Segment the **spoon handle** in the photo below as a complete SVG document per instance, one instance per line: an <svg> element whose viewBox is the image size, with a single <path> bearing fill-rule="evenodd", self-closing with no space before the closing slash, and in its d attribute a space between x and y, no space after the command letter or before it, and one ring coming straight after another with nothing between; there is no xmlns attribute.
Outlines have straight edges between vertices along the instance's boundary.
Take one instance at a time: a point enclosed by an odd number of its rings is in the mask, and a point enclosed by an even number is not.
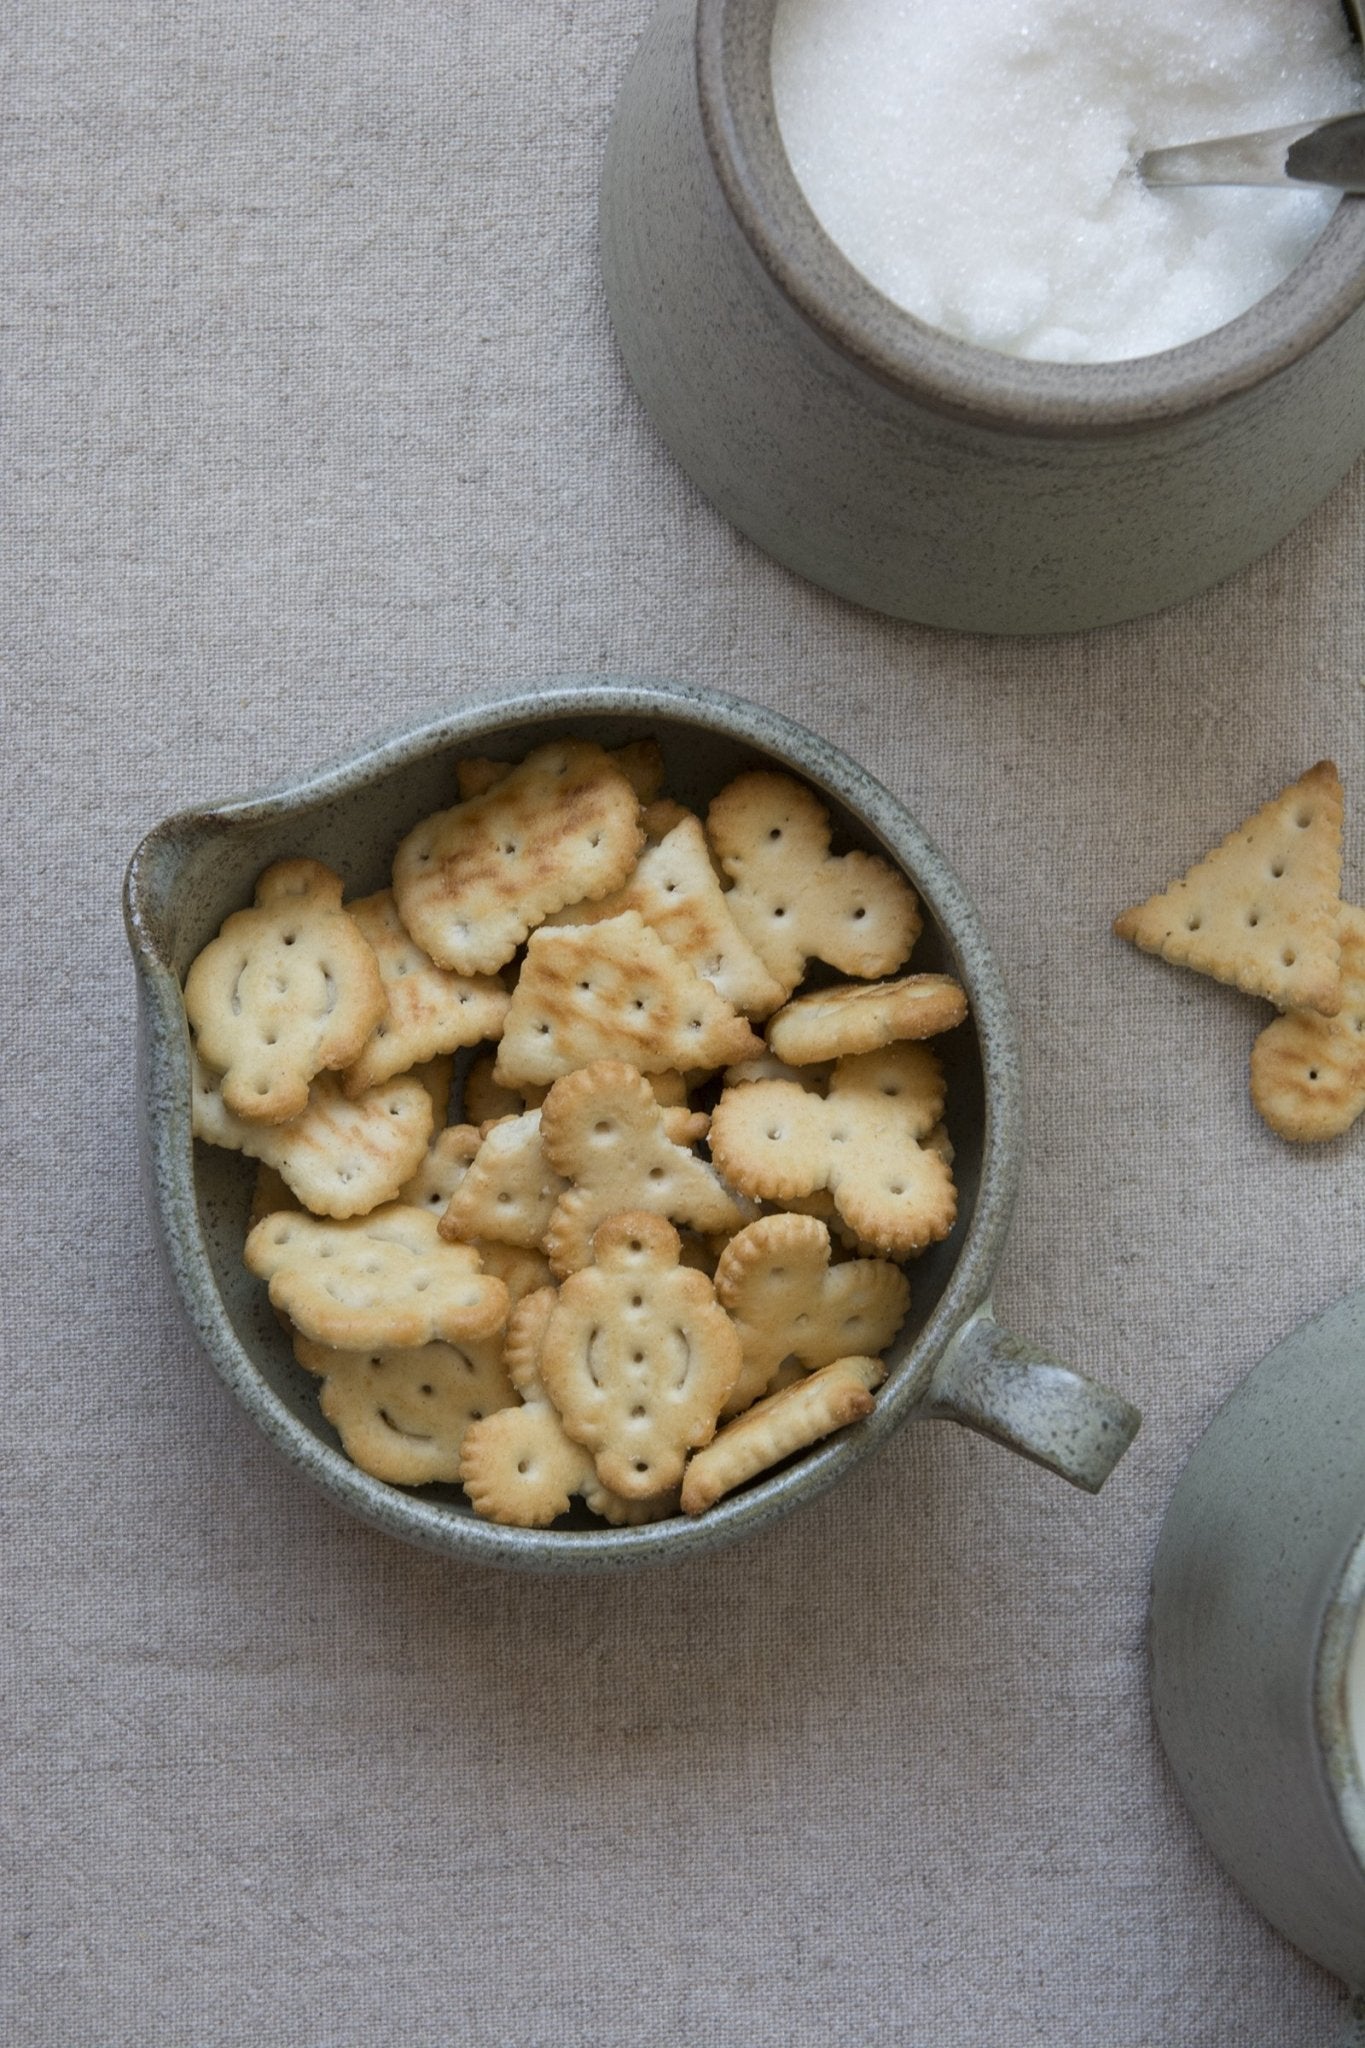
<svg viewBox="0 0 1365 2048"><path fill-rule="evenodd" d="M1325 186L1345 192L1365 193L1365 114L1354 114L1324 122L1311 122L1146 152L1138 161L1138 173L1149 186L1186 185L1241 185L1292 186L1302 184Z"/></svg>

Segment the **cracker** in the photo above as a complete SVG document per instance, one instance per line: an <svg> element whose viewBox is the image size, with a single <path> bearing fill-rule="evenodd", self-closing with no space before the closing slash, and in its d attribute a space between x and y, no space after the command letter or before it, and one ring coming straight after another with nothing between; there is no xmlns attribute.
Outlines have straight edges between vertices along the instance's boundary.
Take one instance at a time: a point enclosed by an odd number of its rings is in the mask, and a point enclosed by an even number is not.
<svg viewBox="0 0 1365 2048"><path fill-rule="evenodd" d="M941 1068L925 1044L906 1042L840 1061L834 1069L826 1099L787 1082L757 1082L724 1092L712 1115L711 1153L724 1179L743 1194L784 1203L828 1188L839 1214L866 1246L900 1259L948 1235L956 1216L956 1195L949 1163L927 1140L941 1118L944 1096Z"/></svg>
<svg viewBox="0 0 1365 2048"><path fill-rule="evenodd" d="M491 973L508 961L533 927L565 905L609 893L627 879L642 845L638 800L627 779L598 746L566 740L538 748L486 793L422 821L400 844L393 868L393 889L402 923L437 964L464 974Z"/></svg>
<svg viewBox="0 0 1365 2048"><path fill-rule="evenodd" d="M726 1189L713 1168L686 1148L706 1132L708 1119L673 1111L674 1127L637 1069L620 1062L598 1061L555 1083L541 1112L545 1152L564 1182L544 1233L544 1245L554 1270L563 1276L590 1263L594 1231L611 1215L624 1210L650 1210L703 1234L736 1231L754 1211Z"/></svg>
<svg viewBox="0 0 1365 2048"><path fill-rule="evenodd" d="M678 1266L679 1235L666 1220L645 1212L625 1213L599 1226L594 1242L596 1264L564 1280L544 1338L540 1364L541 1379L570 1436L592 1451L602 1484L631 1500L655 1497L681 1480L687 1451L708 1442L742 1364L739 1338L703 1273Z"/></svg>
<svg viewBox="0 0 1365 2048"><path fill-rule="evenodd" d="M1266 804L1167 889L1123 913L1113 924L1116 934L1165 959L1274 1002L1279 1007L1335 1015L1341 1003L1339 935L1342 793L1335 766L1324 760Z"/></svg>
<svg viewBox="0 0 1365 2048"><path fill-rule="evenodd" d="M872 977L890 974L906 959L922 925L916 894L902 875L882 858L857 851L838 857L830 852L830 820L824 807L807 787L780 773L760 770L741 775L715 798L707 814L707 834L733 884L726 901L729 912L789 995L803 977L808 958L824 960L844 974Z"/></svg>
<svg viewBox="0 0 1365 2048"><path fill-rule="evenodd" d="M885 1367L878 1358L840 1358L760 1402L718 1432L712 1443L689 1460L682 1484L681 1505L686 1514L699 1514L737 1487L839 1429L870 1414L874 1406L873 1391L885 1377Z"/></svg>
<svg viewBox="0 0 1365 2048"><path fill-rule="evenodd" d="M583 1497L592 1510L615 1524L659 1518L676 1507L676 1494L630 1503L601 1485L590 1452L568 1436L540 1381L539 1351L557 1297L552 1286L524 1298L509 1322L506 1351L509 1373L522 1397L521 1407L505 1409L471 1428L465 1436L459 1474L476 1512L505 1526L546 1527L566 1512L574 1495Z"/></svg>
<svg viewBox="0 0 1365 2048"><path fill-rule="evenodd" d="M348 1351L329 1348L296 1334L293 1348L299 1364L322 1380L319 1398L322 1413L340 1435L345 1453L360 1469L389 1484L409 1486L460 1480L460 1449L470 1425L514 1405L517 1398L503 1368L501 1331L487 1338L455 1344L436 1341L419 1347Z"/></svg>
<svg viewBox="0 0 1365 2048"><path fill-rule="evenodd" d="M1365 910L1343 902L1340 915L1341 1007L1330 1019L1309 1009L1296 1009L1273 1021L1259 1036L1250 1055L1251 1098L1262 1117L1280 1136L1295 1142L1322 1142L1341 1135L1365 1109Z"/></svg>
<svg viewBox="0 0 1365 2048"><path fill-rule="evenodd" d="M556 1202L569 1185L549 1164L544 1147L540 1109L487 1126L477 1153L439 1223L442 1236L453 1241L488 1238L525 1248L539 1248Z"/></svg>
<svg viewBox="0 0 1365 2048"><path fill-rule="evenodd" d="M392 891L384 890L346 906L349 915L374 952L384 986L387 1008L344 1077L347 1094L357 1095L379 1082L436 1056L498 1036L509 1000L508 991L495 975L459 975L436 966L410 936L400 921Z"/></svg>
<svg viewBox="0 0 1365 2048"><path fill-rule="evenodd" d="M897 1041L924 1039L940 1035L963 1021L968 1013L965 995L958 982L939 974L921 974L887 982L846 984L821 990L790 1002L767 1021L766 1041L778 1059L799 1066L876 1050Z"/></svg>
<svg viewBox="0 0 1365 2048"><path fill-rule="evenodd" d="M484 1271L502 1281L507 1289L512 1311L528 1294L553 1284L554 1277L548 1261L539 1251L510 1245L489 1239L475 1239L471 1246L478 1254Z"/></svg>
<svg viewBox="0 0 1365 2048"><path fill-rule="evenodd" d="M382 980L372 949L342 907L342 878L315 860L295 859L272 864L258 879L253 907L233 913L190 966L183 998L201 1058L220 1076L223 1101L233 1114L254 1123L281 1123L299 1115L307 1105L309 1084L316 1074L350 1066L386 1009Z"/></svg>
<svg viewBox="0 0 1365 2048"><path fill-rule="evenodd" d="M457 1344L489 1336L504 1325L508 1311L508 1292L500 1280L480 1273L478 1255L470 1247L449 1245L439 1237L435 1218L422 1209L393 1202L365 1217L326 1222L300 1213L269 1216L251 1231L243 1253L249 1270L268 1282L270 1299L307 1338L342 1350L407 1349L439 1340Z"/></svg>
<svg viewBox="0 0 1365 2048"><path fill-rule="evenodd" d="M544 928L533 934L506 1019L494 1073L502 1085L549 1083L593 1060L619 1058L647 1072L717 1066L755 1055L762 1047L748 1023L632 910L598 924Z"/></svg>
<svg viewBox="0 0 1365 2048"><path fill-rule="evenodd" d="M191 1118L194 1135L206 1142L243 1153L276 1169L307 1210L338 1219L361 1215L393 1199L418 1168L426 1152L432 1128L432 1101L420 1082L409 1076L396 1077L352 1100L345 1096L339 1076L322 1073L313 1081L302 1113L286 1124L259 1124L235 1116L227 1107L216 1081L197 1057L192 1062Z"/></svg>
<svg viewBox="0 0 1365 2048"><path fill-rule="evenodd" d="M276 1169L263 1162L258 1162L247 1226L249 1230L265 1217L278 1212L300 1209L304 1206L284 1181Z"/></svg>
<svg viewBox="0 0 1365 2048"><path fill-rule="evenodd" d="M609 897L559 915L558 922L592 923L633 909L737 1011L752 1017L764 1017L781 1002L787 991L769 970L730 915L727 897L715 874L703 828L697 818L685 813L654 846L647 847L628 882Z"/></svg>
<svg viewBox="0 0 1365 2048"><path fill-rule="evenodd" d="M642 739L608 751L608 758L630 783L642 805L651 805L658 797L663 782L664 764L659 744L651 739ZM482 794L504 781L511 772L514 764L485 757L466 757L456 763L455 773L458 792L462 801Z"/></svg>
<svg viewBox="0 0 1365 2048"><path fill-rule="evenodd" d="M432 1138L425 1154L411 1178L400 1188L397 1198L406 1205L426 1208L440 1220L456 1191L461 1185L482 1143L481 1133L471 1125L454 1125L439 1129Z"/></svg>
<svg viewBox="0 0 1365 2048"><path fill-rule="evenodd" d="M438 1130L447 1125L454 1079L454 1061L451 1055L439 1055L414 1065L410 1070L412 1078L419 1080L432 1099L434 1126Z"/></svg>
<svg viewBox="0 0 1365 2048"><path fill-rule="evenodd" d="M724 1070L723 1081L725 1088L736 1087L750 1081L767 1080L787 1080L813 1092L821 1092L832 1071L832 1062L793 1066L778 1058L773 1052L766 1050L757 1057L732 1064Z"/></svg>
<svg viewBox="0 0 1365 2048"><path fill-rule="evenodd" d="M876 1355L889 1345L909 1310L910 1286L900 1267L878 1259L857 1259L831 1267L831 1238L823 1222L791 1213L762 1218L739 1232L722 1253L714 1278L716 1298L731 1317L740 1336L744 1365L723 1412L736 1414L771 1389L780 1370L790 1364L807 1373L850 1355Z"/></svg>

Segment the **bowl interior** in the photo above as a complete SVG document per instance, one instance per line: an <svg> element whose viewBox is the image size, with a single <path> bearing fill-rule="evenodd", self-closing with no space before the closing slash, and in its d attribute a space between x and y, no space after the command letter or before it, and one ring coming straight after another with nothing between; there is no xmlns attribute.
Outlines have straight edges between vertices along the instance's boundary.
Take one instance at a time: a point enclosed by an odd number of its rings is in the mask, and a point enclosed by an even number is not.
<svg viewBox="0 0 1365 2048"><path fill-rule="evenodd" d="M572 733L612 746L649 735L664 751L666 791L703 814L711 797L735 775L751 767L779 767L816 785L832 812L835 852L859 848L887 855L908 872L922 895L926 925L910 963L914 970L957 972L971 990L983 964L957 946L934 909L935 882L825 784L810 763L755 745L741 736L652 709L647 716L597 711L523 715L456 742L437 740L392 759L379 752L373 769L340 791L326 787L212 813L181 855L155 934L157 949L179 979L228 913L250 901L257 874L271 861L290 855L314 856L343 874L348 898L386 886L397 841L422 817L455 801L453 761L462 752L517 759L538 742ZM241 1155L193 1143L193 1200L203 1255L235 1337L270 1397L335 1460L337 1476L355 1474L317 1403L317 1381L300 1369L262 1286L247 1273L241 1258L256 1167ZM891 1354L891 1373L882 1400L895 1388L900 1408L919 1393L933 1363L910 1355L948 1290L977 1209L988 1131L982 1040L971 1020L937 1042L948 1076L947 1123L955 1150L960 1209L953 1235L911 1264L912 1310ZM537 1546L552 1546L566 1531L589 1529L606 1544L657 1541L660 1532L700 1526L675 1522L639 1530L606 1531L583 1512L534 1535ZM430 1514L465 1525L477 1522L458 1485L420 1488L426 1515L418 1540L434 1541ZM784 1486L780 1471L700 1519L718 1524L749 1497ZM838 1443L795 1460L805 1468L843 1462ZM460 1081L474 1048L459 1060ZM460 1119L458 1087L451 1116Z"/></svg>

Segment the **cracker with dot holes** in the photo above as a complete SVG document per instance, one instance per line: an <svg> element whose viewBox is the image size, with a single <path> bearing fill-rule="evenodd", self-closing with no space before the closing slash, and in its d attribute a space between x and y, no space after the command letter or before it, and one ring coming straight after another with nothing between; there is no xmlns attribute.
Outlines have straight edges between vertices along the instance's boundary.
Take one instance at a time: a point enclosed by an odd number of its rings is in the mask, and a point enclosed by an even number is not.
<svg viewBox="0 0 1365 2048"><path fill-rule="evenodd" d="M437 964L465 974L492 973L509 961L531 930L564 905L608 894L627 878L643 843L639 800L631 784L599 746L567 740L540 747L483 794L424 820L402 840L394 860L393 889L402 923Z"/></svg>
<svg viewBox="0 0 1365 2048"><path fill-rule="evenodd" d="M348 914L374 952L384 986L387 1008L344 1077L346 1093L354 1095L435 1056L474 1044L498 1034L510 997L497 976L463 976L438 967L410 937L399 919L392 891L385 890L346 905Z"/></svg>
<svg viewBox="0 0 1365 2048"><path fill-rule="evenodd" d="M1250 1065L1251 1095L1258 1112L1276 1133L1293 1142L1310 1143L1327 1141L1344 1133L1365 1110L1365 910L1343 902L1340 915L1341 965L1341 1005L1332 1018L1308 1009L1291 1010L1265 1027L1253 1046Z"/></svg>
<svg viewBox="0 0 1365 2048"><path fill-rule="evenodd" d="M691 1516L702 1512L730 1491L790 1456L873 1412L873 1392L885 1378L886 1367L880 1358L858 1357L837 1360L761 1401L717 1433L711 1444L688 1462L681 1493L681 1509Z"/></svg>
<svg viewBox="0 0 1365 2048"><path fill-rule="evenodd" d="M782 1081L760 1081L725 1090L713 1114L710 1139L713 1158L726 1182L747 1195L779 1202L828 1189L838 1212L865 1245L899 1258L916 1252L948 1235L956 1216L956 1195L950 1167L939 1150L926 1142L941 1119L945 1096L941 1065L925 1045L909 1041L837 1062L825 1097Z"/></svg>
<svg viewBox="0 0 1365 2048"><path fill-rule="evenodd" d="M1333 763L1322 761L1266 804L1167 889L1126 911L1115 921L1114 932L1146 951L1274 1002L1280 1009L1301 1008L1332 1016L1340 1005L1340 943L1338 934L1343 803L1341 785Z"/></svg>
<svg viewBox="0 0 1365 2048"><path fill-rule="evenodd" d="M248 1269L267 1282L270 1300L307 1338L338 1349L409 1348L439 1340L457 1342L489 1336L504 1324L509 1309L504 1283L481 1272L478 1255L471 1247L450 1245L439 1237L435 1218L424 1210L394 1203L340 1223L291 1212L267 1217L250 1232L244 1254Z"/></svg>
<svg viewBox="0 0 1365 2048"><path fill-rule="evenodd" d="M343 1093L339 1077L323 1073L312 1082L303 1111L285 1124L260 1124L237 1117L227 1108L216 1082L198 1058L193 1059L191 1111L193 1133L199 1140L244 1153L275 1169L304 1207L316 1214L336 1218L359 1216L394 1198L425 1158L433 1120L430 1094L412 1074L392 1078L352 1100Z"/></svg>
<svg viewBox="0 0 1365 2048"><path fill-rule="evenodd" d="M671 1224L648 1212L625 1212L600 1226L593 1241L595 1263L564 1280L544 1337L540 1367L542 1382L569 1435L592 1451L602 1484L630 1499L652 1498L681 1480L688 1452L709 1441L741 1365L740 1339L704 1274L679 1265L680 1240Z"/></svg>
<svg viewBox="0 0 1365 2048"><path fill-rule="evenodd" d="M493 1078L505 1085L551 1082L597 1059L621 1059L646 1071L716 1067L757 1054L763 1047L749 1024L632 910L595 925L543 927L532 935L505 1022Z"/></svg>
<svg viewBox="0 0 1365 2048"><path fill-rule="evenodd" d="M300 1365L322 1381L318 1405L340 1435L346 1454L362 1470L393 1485L413 1486L459 1480L461 1447L470 1425L516 1403L516 1397L502 1364L502 1330L484 1339L466 1339L459 1345L438 1341L416 1347L349 1351L326 1347L295 1333L293 1350Z"/></svg>
<svg viewBox="0 0 1365 2048"><path fill-rule="evenodd" d="M707 815L707 834L733 884L725 900L729 912L789 996L801 980L809 958L824 961L844 974L871 977L890 974L905 961L922 927L917 897L904 877L880 857L860 852L832 854L829 813L809 789L781 773L755 770L736 779L713 800Z"/></svg>
<svg viewBox="0 0 1365 2048"><path fill-rule="evenodd" d="M305 1042L301 1106L287 1119L249 1071L256 1114L237 1116L223 1099L227 1067L195 1062L194 1131L259 1161L246 1250L351 1461L388 1485L462 1484L473 1510L512 1527L544 1528L572 1507L620 1528L677 1513L683 1475L725 1418L817 1381L823 1391L727 1445L691 1482L690 1512L865 1409L880 1368L848 1373L895 1338L909 1284L880 1254L910 1255L950 1227L954 1201L939 1063L919 1039L952 1028L966 1005L947 976L894 974L920 929L914 891L881 859L834 851L825 806L787 775L741 775L711 805L715 833L662 789L662 755L651 740L614 749L571 738L534 748L520 764L471 758L455 766L460 802L407 834L392 882L344 906L339 877L309 859L266 870L253 911L237 913L191 969L203 1046L285 951L310 943L285 978L291 1009L274 1037ZM346 949L377 996L343 1047L325 1019L355 1006ZM858 980L794 994L809 959Z"/></svg>
<svg viewBox="0 0 1365 2048"><path fill-rule="evenodd" d="M813 1217L787 1213L758 1219L736 1234L721 1255L714 1277L715 1293L740 1335L744 1364L723 1412L736 1414L767 1393L783 1365L792 1361L804 1374L853 1354L878 1354L892 1341L910 1306L910 1285L899 1267L879 1259L857 1259L831 1267L831 1238L825 1225Z"/></svg>
<svg viewBox="0 0 1365 2048"><path fill-rule="evenodd" d="M233 913L191 965L183 996L200 1057L219 1077L223 1102L234 1115L255 1123L281 1123L299 1115L307 1106L310 1081L320 1072L348 1067L358 1056L386 1008L383 981L372 948L342 908L342 879L319 862L299 858L273 864L258 879L253 908Z"/></svg>
<svg viewBox="0 0 1365 2048"><path fill-rule="evenodd" d="M554 1084L541 1111L546 1153L564 1180L544 1233L544 1244L554 1270L564 1276L590 1263L594 1231L614 1213L647 1209L704 1236L735 1231L756 1212L725 1187L715 1169L688 1149L709 1127L706 1116L688 1116L663 1110L637 1069L619 1062L602 1061L583 1068Z"/></svg>

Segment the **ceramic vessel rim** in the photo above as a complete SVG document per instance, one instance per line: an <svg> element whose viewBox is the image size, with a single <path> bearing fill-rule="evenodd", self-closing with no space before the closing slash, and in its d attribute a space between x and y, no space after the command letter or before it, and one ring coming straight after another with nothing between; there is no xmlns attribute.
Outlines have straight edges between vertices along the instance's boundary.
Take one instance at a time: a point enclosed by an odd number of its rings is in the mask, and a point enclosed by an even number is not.
<svg viewBox="0 0 1365 2048"><path fill-rule="evenodd" d="M684 1560L737 1540L817 1496L887 1439L915 1407L948 1340L984 1301L1007 1231L1019 1173L1022 1113L1015 1025L978 915L947 862L898 800L847 755L805 728L758 704L658 679L554 677L509 697L484 699L438 715L360 749L339 763L259 795L173 816L148 832L130 862L125 884L125 916L131 949L160 1033L148 1033L149 1056L166 1064L143 1085L173 1082L181 1112L149 1127L160 1224L174 1280L192 1324L218 1373L285 1456L333 1498L388 1533L469 1561L539 1571L580 1571ZM159 888L170 901L182 852L233 826L273 821L381 782L390 771L450 748L513 734L519 726L592 714L664 719L712 731L765 751L831 794L904 857L926 905L952 944L969 997L983 1071L985 1115L980 1186L957 1261L927 1322L868 1420L766 1483L759 1483L695 1520L598 1531L518 1530L444 1512L441 1505L370 1479L293 1416L270 1388L229 1322L199 1230L189 1120L189 1055L179 983L157 940Z"/></svg>
<svg viewBox="0 0 1365 2048"><path fill-rule="evenodd" d="M1331 335L1365 300L1365 198L1345 198L1301 263L1272 291L1230 322L1175 348L1128 360L1082 365L1027 361L994 352L937 330L890 301L846 259L813 214L786 157L774 109L768 53L776 0L697 0L695 56L702 123L710 155L731 211L761 264L794 307L839 351L905 396L937 412L995 429L1033 435L1105 437L1141 431L1207 412L1287 369Z"/></svg>
<svg viewBox="0 0 1365 2048"><path fill-rule="evenodd" d="M1358 1755L1352 1736L1348 1680L1357 1629L1365 1625L1365 1532L1364 1528L1348 1555L1328 1607L1320 1636L1315 1676L1315 1721L1329 1785L1349 1846L1365 1878L1365 1760Z"/></svg>

